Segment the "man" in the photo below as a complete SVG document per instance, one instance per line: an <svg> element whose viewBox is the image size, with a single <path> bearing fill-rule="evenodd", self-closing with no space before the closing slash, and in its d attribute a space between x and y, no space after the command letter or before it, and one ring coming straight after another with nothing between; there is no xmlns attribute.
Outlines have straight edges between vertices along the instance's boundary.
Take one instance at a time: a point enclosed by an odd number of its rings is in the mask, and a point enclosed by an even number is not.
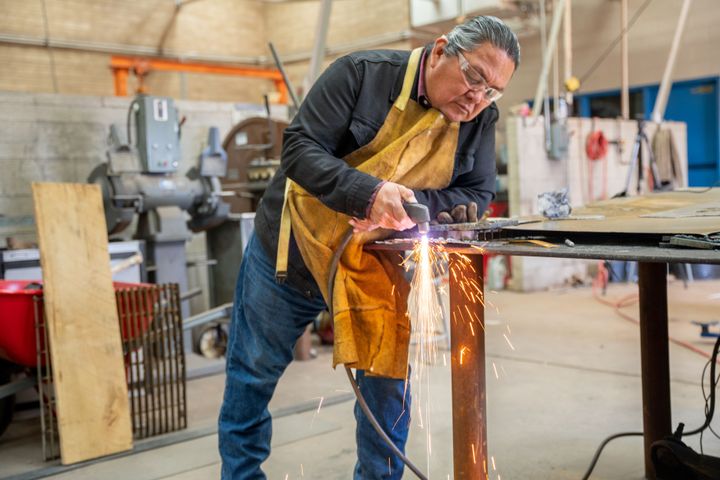
<svg viewBox="0 0 720 480"><path fill-rule="evenodd" d="M219 437L223 479L265 479L259 465L270 455L271 419L267 407L278 380L291 359L295 341L326 306L328 266L342 234L351 227L356 234L342 259L333 299L336 332L335 363L355 367L361 391L386 432L403 451L409 427L409 398L404 390L409 335L403 293L395 292L394 264L385 256L363 252L361 245L391 230L406 230L414 225L403 209L403 202L421 202L435 216L475 202L482 213L495 194L494 126L499 115L494 103L502 94L519 63L519 46L516 36L496 17L475 17L458 26L423 49L412 52L378 50L355 53L336 60L316 82L284 135L282 166L268 188L257 211L254 236L249 241L239 273L228 349L226 390L219 420ZM354 479L402 478L403 464L381 440L356 405L358 459Z"/></svg>

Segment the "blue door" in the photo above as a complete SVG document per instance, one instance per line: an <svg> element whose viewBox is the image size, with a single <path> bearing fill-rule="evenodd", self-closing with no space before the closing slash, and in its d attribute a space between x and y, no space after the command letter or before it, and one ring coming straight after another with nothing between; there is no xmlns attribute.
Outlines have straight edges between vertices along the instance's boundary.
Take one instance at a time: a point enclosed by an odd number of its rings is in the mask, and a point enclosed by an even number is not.
<svg viewBox="0 0 720 480"><path fill-rule="evenodd" d="M665 120L681 121L687 123L688 163L688 182L690 186L714 186L720 179L720 133L718 96L718 78L712 78L674 83L669 96L665 116Z"/></svg>

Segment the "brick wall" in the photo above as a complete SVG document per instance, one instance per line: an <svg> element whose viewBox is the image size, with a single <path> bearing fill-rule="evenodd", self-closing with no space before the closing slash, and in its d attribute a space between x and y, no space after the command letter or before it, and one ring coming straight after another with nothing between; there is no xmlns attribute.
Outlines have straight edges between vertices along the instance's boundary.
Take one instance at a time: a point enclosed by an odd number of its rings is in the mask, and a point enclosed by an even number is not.
<svg viewBox="0 0 720 480"><path fill-rule="evenodd" d="M182 55L234 57L258 61L270 57L266 42L273 41L281 55L311 53L320 3L309 1L275 4L249 0L213 0L189 3L180 10L163 44L164 51ZM88 42L101 47L120 45L158 49L162 35L174 14L174 3L167 0L45 0L49 37L55 41ZM49 50L41 46L21 46L0 42L0 91L41 92L88 95L114 95L113 79L109 66L110 54L57 48ZM346 46L351 49L353 41L406 30L409 22L408 2L404 0L347 0L333 3L327 46ZM218 75L153 72L146 79L150 93L186 99L261 103L263 94L275 91L271 81ZM41 0L0 0L0 35L13 35L41 39L46 38ZM292 82L300 87L309 67L309 61L303 60L286 65ZM128 89L133 92L136 84L131 77ZM399 45L403 49L408 43L402 41Z"/></svg>

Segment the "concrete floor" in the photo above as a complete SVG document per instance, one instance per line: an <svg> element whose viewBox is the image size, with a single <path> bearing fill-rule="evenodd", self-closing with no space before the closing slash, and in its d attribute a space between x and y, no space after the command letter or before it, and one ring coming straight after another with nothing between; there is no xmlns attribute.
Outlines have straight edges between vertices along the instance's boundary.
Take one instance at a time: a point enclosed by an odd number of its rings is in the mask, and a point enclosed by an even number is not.
<svg viewBox="0 0 720 480"><path fill-rule="evenodd" d="M608 435L623 431L638 431L642 429L639 336L637 327L594 299L589 287L527 294L507 292L486 293L497 309L488 308L487 317L489 451L496 464L490 479L580 479L600 441ZM349 479L354 461L354 421L349 386L343 370L331 370L331 349L320 347L318 359L290 365L270 406L279 415L274 424L273 453L264 467L269 479ZM214 425L222 393L223 375L189 381L190 429L183 434L187 441L98 462L53 475L57 479L205 480L219 478L219 460ZM680 282L669 282L670 335L710 353L713 341L699 338L699 328L689 322L720 320L720 282L695 282L686 290ZM702 423L704 403L699 382L705 359L698 354L671 344L671 364L673 420L693 428ZM441 364L432 367L432 453L429 459L430 478L452 478L452 441L449 367ZM44 473L53 473L52 464L39 462L37 418L18 419L0 440L0 478L31 478L23 473L45 467ZM642 439L634 437L616 440L607 447L591 479L643 479ZM428 468L425 433L414 420L407 454L426 472ZM636 292L635 285L612 285L606 298L617 299ZM704 437L705 452L720 457L720 441L711 434ZM637 304L622 310L637 319ZM138 443L137 450L153 446L152 439ZM698 437L691 437L687 443L698 450ZM508 332L514 351L503 337ZM415 478L407 471L404 478Z"/></svg>

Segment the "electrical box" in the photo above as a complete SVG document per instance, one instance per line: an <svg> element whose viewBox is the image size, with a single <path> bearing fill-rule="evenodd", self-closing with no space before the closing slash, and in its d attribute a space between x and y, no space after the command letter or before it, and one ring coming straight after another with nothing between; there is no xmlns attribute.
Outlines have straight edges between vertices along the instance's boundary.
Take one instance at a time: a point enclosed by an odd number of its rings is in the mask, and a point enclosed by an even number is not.
<svg viewBox="0 0 720 480"><path fill-rule="evenodd" d="M179 141L180 131L178 120L178 114L172 99L168 98L142 95L135 100L134 113L136 122L137 142L137 148L145 173L173 173L177 171L180 163L181 154Z"/></svg>

